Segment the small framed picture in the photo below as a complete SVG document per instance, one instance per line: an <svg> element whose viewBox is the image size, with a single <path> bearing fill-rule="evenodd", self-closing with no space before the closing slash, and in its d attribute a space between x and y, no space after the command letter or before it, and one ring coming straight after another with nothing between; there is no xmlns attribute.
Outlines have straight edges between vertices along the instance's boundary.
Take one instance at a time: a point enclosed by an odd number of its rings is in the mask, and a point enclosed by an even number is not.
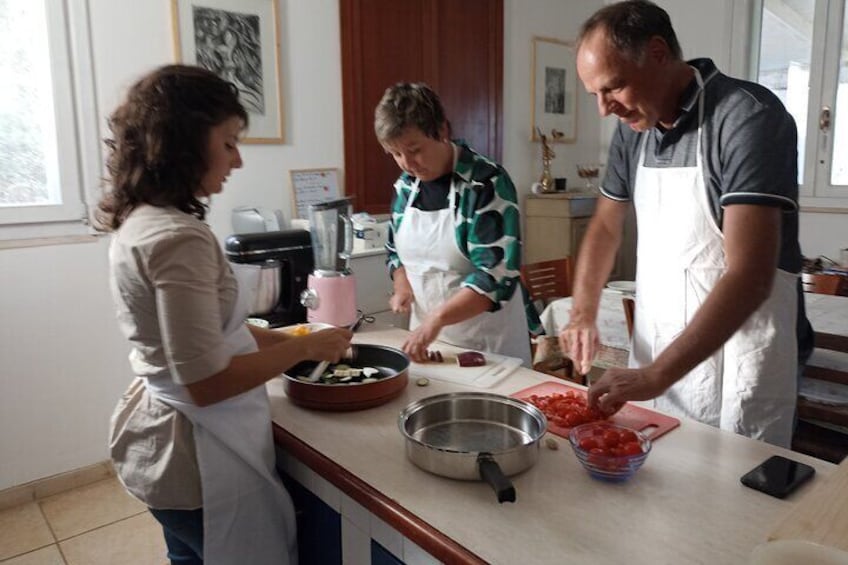
<svg viewBox="0 0 848 565"><path fill-rule="evenodd" d="M249 116L249 124L244 143L284 143L283 109L279 61L280 57L278 0L172 0L174 39L177 60L189 64L195 64L210 70L236 85Z"/></svg>
<svg viewBox="0 0 848 565"><path fill-rule="evenodd" d="M533 53L531 95L532 104L531 127L531 141L540 141L539 132L551 132L555 130L563 136L551 136L552 142L576 142L577 104L577 87L576 56L573 43L547 38L533 37Z"/></svg>

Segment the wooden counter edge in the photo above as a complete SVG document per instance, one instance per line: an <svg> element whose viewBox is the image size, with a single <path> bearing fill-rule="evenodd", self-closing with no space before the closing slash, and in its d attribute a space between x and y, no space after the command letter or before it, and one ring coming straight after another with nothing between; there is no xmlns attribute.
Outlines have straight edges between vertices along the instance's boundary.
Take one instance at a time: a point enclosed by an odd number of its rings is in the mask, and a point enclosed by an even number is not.
<svg viewBox="0 0 848 565"><path fill-rule="evenodd" d="M314 449L278 425L273 423L274 441L315 472L330 482L342 491L437 559L445 563L486 564L484 560L441 532L437 530L337 464Z"/></svg>
<svg viewBox="0 0 848 565"><path fill-rule="evenodd" d="M768 541L779 539L800 539L838 548L848 552L848 458L846 458L834 471L812 487L809 491L787 510L786 514L782 516L768 536Z"/></svg>

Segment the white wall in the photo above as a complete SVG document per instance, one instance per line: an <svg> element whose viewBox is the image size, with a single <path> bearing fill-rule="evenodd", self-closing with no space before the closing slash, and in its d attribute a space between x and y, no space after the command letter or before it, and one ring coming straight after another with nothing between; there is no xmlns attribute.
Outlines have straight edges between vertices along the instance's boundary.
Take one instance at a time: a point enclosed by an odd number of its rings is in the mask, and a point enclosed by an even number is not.
<svg viewBox="0 0 848 565"><path fill-rule="evenodd" d="M107 458L106 443L109 414L131 378L126 357L129 349L117 330L107 283L107 238L92 243L0 250L0 311L2 318L0 349L0 489L98 462ZM343 147L338 4L337 0L280 0L283 93L287 143L283 145L241 146L245 167L232 175L223 193L213 201L209 222L220 239L230 232L229 209L246 203L283 209L290 218L289 169L343 166ZM171 0L89 0L98 111L102 125L128 85L143 73L160 64L173 62Z"/></svg>
<svg viewBox="0 0 848 565"><path fill-rule="evenodd" d="M523 0L505 0L504 31L504 77L503 96L504 102L503 165L509 172L518 192L520 203L530 191L530 184L539 181L542 170L540 142L531 142L531 109L532 37L537 36L573 42L583 21L602 5L601 1ZM578 99L576 143L556 143L550 144L556 155L550 166L553 177L566 177L569 187L579 186L582 181L576 174L576 163L581 162L597 162L599 158L598 150L600 123L593 100L578 83L577 92Z"/></svg>
<svg viewBox="0 0 848 565"><path fill-rule="evenodd" d="M658 4L668 11L684 51L684 56L688 58L706 56L713 58L720 70L732 76L750 79L748 70L751 46L753 40L751 32L752 0L714 0L710 2L696 2L692 0L657 0ZM803 255L810 257L824 255L837 261L839 257L839 249L848 247L848 214L800 212L799 238Z"/></svg>
<svg viewBox="0 0 848 565"><path fill-rule="evenodd" d="M504 45L504 165L510 173L520 195L527 195L531 183L538 181L541 174L541 145L530 141L532 36L539 36L574 42L583 21L607 1L505 0ZM747 21L740 17L746 14L751 0L716 0L709 2L697 2L693 0L659 0L658 4L668 11L686 57L711 57L723 71L736 76L743 76L747 63ZM567 177L570 186L578 186L582 181L576 175L577 162L606 161L609 139L616 124L615 117L599 120L594 99L585 92L582 84L578 82L578 112L577 141L573 143L558 143L551 145L557 155L551 165L553 177Z"/></svg>
<svg viewBox="0 0 848 565"><path fill-rule="evenodd" d="M106 238L94 243L0 250L0 489L105 460L108 415L131 377L126 360L128 349L116 326L107 285ZM229 233L229 210L235 205L248 204L281 208L290 215L289 169L335 166L343 170L343 151L338 0L280 0L283 93L287 144L242 147L245 168L233 174L223 194L214 200L209 222L220 239ZM581 22L604 2L599 0L505 0L504 53L504 163L522 195L541 174L540 144L530 141L530 80L531 38L535 35L573 41ZM98 110L102 124L130 82L154 66L173 61L169 0L90 0ZM703 2L696 0L667 0L659 2L670 11L687 55L707 54L737 75L744 66L745 56L738 47L740 28L738 13L750 0ZM553 145L557 154L551 172L576 184L576 162L604 160L601 127L592 99L579 87L577 143ZM805 253L836 256L838 248L848 246L844 214L803 214L801 225Z"/></svg>
<svg viewBox="0 0 848 565"><path fill-rule="evenodd" d="M840 249L848 249L848 213L824 213L802 212L800 216L800 238L802 250L805 256L813 258L823 255L835 261L840 262Z"/></svg>

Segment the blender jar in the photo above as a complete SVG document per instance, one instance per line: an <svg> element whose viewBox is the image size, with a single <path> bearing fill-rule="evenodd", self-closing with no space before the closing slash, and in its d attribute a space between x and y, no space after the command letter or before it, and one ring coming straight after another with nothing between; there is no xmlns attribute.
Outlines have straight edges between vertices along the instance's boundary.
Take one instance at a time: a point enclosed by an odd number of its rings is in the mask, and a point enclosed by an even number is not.
<svg viewBox="0 0 848 565"><path fill-rule="evenodd" d="M309 207L310 234L314 253L315 271L321 275L326 276L345 274L349 273L349 262L353 239L353 233L351 221L352 206L349 198L335 200L314 204Z"/></svg>

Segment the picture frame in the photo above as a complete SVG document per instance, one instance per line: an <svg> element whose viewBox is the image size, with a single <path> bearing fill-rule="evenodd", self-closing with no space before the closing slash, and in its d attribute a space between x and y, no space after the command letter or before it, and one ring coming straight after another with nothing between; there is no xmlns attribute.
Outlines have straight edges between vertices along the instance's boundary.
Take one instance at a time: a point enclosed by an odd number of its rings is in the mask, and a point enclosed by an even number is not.
<svg viewBox="0 0 848 565"><path fill-rule="evenodd" d="M284 142L284 126L280 67L279 18L278 0L172 0L172 19L175 55L178 62L199 65L234 83L239 91L241 101L248 113L249 121L244 143L275 144Z"/></svg>
<svg viewBox="0 0 848 565"><path fill-rule="evenodd" d="M317 169L299 169L290 171L293 202L292 212L294 218L308 219L308 209L311 204L342 198L343 193L339 184L339 170L335 168L319 168Z"/></svg>
<svg viewBox="0 0 848 565"><path fill-rule="evenodd" d="M539 131L547 135L555 130L563 135L548 135L549 142L576 142L577 110L577 81L575 44L571 42L542 37L533 37L532 42L532 57L531 98L532 102L531 123L531 141L540 141Z"/></svg>

